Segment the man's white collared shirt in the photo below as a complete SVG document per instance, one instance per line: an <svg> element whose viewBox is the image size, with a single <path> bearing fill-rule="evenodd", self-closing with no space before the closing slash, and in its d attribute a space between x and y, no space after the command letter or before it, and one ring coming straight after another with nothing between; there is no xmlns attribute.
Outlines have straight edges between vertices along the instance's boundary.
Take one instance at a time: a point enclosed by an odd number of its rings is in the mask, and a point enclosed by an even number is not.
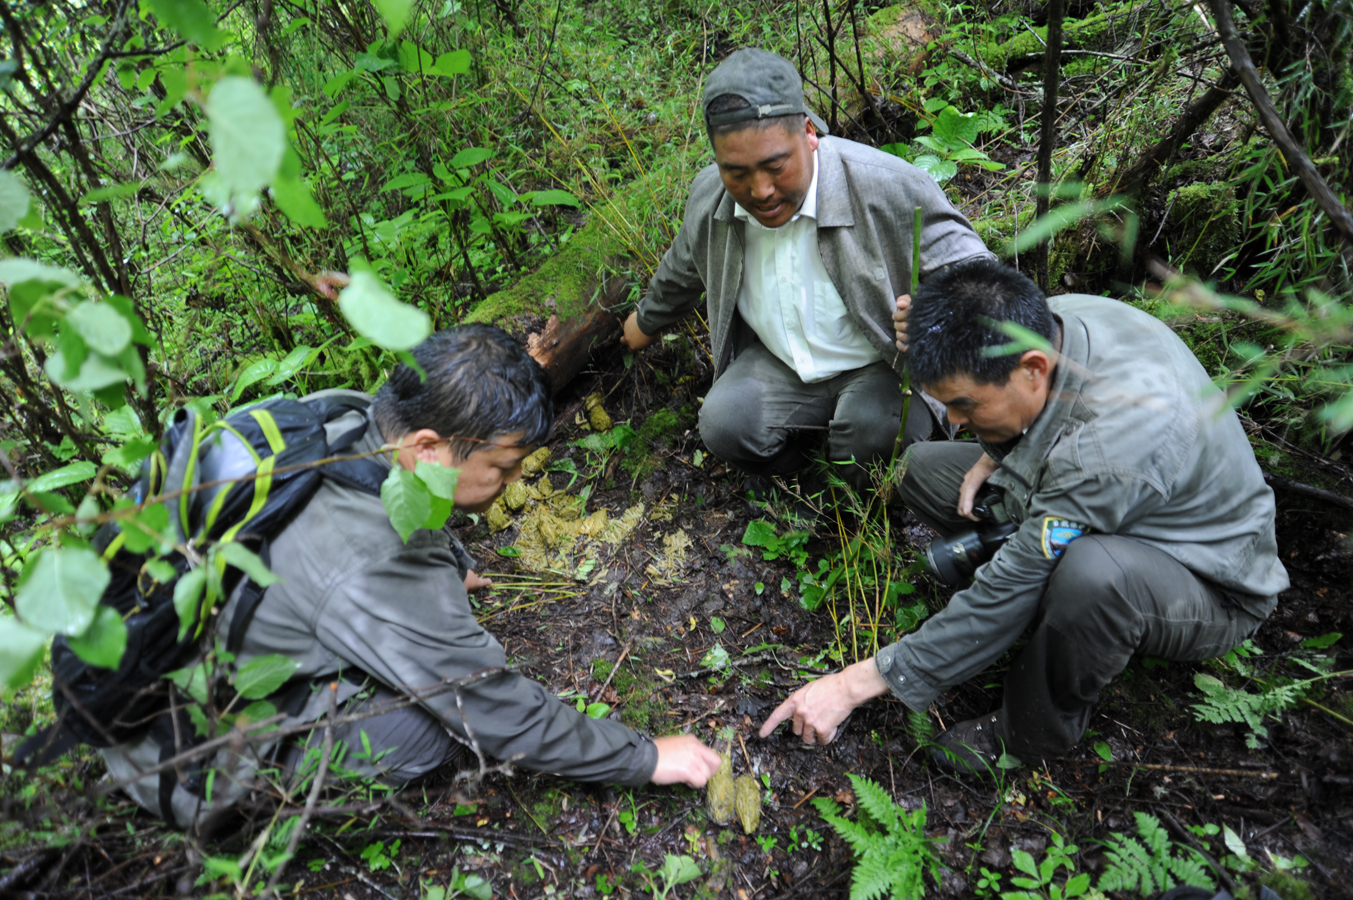
<svg viewBox="0 0 1353 900"><path fill-rule="evenodd" d="M777 228L766 228L737 203L733 215L745 222L745 250L744 271L737 303L739 314L771 352L793 369L804 383L822 382L844 372L866 366L883 358L854 324L823 264L818 245L816 209L818 182L817 150L813 151L813 177L801 209L790 221Z"/></svg>

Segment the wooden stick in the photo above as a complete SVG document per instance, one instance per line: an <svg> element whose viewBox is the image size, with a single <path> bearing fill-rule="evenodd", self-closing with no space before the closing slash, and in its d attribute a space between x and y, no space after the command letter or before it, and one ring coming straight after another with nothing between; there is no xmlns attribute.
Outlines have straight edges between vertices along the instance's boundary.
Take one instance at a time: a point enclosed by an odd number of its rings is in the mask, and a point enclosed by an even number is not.
<svg viewBox="0 0 1353 900"><path fill-rule="evenodd" d="M1079 759L1058 758L1058 762L1077 763L1094 763L1102 765L1124 765L1146 770L1191 774L1198 774L1233 777L1250 777L1270 780L1278 778L1278 773L1270 771L1233 769L1224 769L1178 765L1150 764L1139 763L1127 760Z"/></svg>
<svg viewBox="0 0 1353 900"><path fill-rule="evenodd" d="M1212 868L1225 888L1231 892L1236 892L1236 885L1234 881L1217 862L1166 809L1161 808L1156 811L1175 835L1185 842L1202 856Z"/></svg>

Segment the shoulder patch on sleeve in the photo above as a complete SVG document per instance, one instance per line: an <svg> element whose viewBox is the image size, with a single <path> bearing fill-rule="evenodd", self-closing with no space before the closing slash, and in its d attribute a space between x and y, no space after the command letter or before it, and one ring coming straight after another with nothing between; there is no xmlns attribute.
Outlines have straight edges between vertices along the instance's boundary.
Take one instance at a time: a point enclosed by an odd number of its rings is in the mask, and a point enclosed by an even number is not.
<svg viewBox="0 0 1353 900"><path fill-rule="evenodd" d="M1044 517L1041 532L1041 547L1046 558L1058 558L1072 541L1090 531L1088 526L1060 518L1050 517Z"/></svg>

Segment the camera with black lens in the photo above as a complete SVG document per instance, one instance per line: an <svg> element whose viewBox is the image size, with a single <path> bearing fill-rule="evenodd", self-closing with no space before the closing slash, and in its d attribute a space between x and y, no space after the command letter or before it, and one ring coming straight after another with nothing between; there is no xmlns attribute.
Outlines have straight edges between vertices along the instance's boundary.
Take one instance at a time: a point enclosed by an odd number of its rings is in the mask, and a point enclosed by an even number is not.
<svg viewBox="0 0 1353 900"><path fill-rule="evenodd" d="M1001 491L993 487L984 487L974 499L973 513L983 523L978 528L949 537L934 540L925 548L925 559L928 567L944 584L954 586L965 583L972 578L977 568L992 557L1003 543L1018 530L1018 524L1011 521Z"/></svg>

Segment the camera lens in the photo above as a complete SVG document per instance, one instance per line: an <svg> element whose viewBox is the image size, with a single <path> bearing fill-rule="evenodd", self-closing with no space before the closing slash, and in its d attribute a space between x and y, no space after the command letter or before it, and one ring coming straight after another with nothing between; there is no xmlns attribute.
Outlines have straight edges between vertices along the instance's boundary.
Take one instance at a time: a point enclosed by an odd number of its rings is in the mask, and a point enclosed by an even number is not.
<svg viewBox="0 0 1353 900"><path fill-rule="evenodd" d="M926 548L925 556L928 567L946 585L958 585L970 579L985 556L985 549L976 531L968 531L947 539L941 538L931 542Z"/></svg>

